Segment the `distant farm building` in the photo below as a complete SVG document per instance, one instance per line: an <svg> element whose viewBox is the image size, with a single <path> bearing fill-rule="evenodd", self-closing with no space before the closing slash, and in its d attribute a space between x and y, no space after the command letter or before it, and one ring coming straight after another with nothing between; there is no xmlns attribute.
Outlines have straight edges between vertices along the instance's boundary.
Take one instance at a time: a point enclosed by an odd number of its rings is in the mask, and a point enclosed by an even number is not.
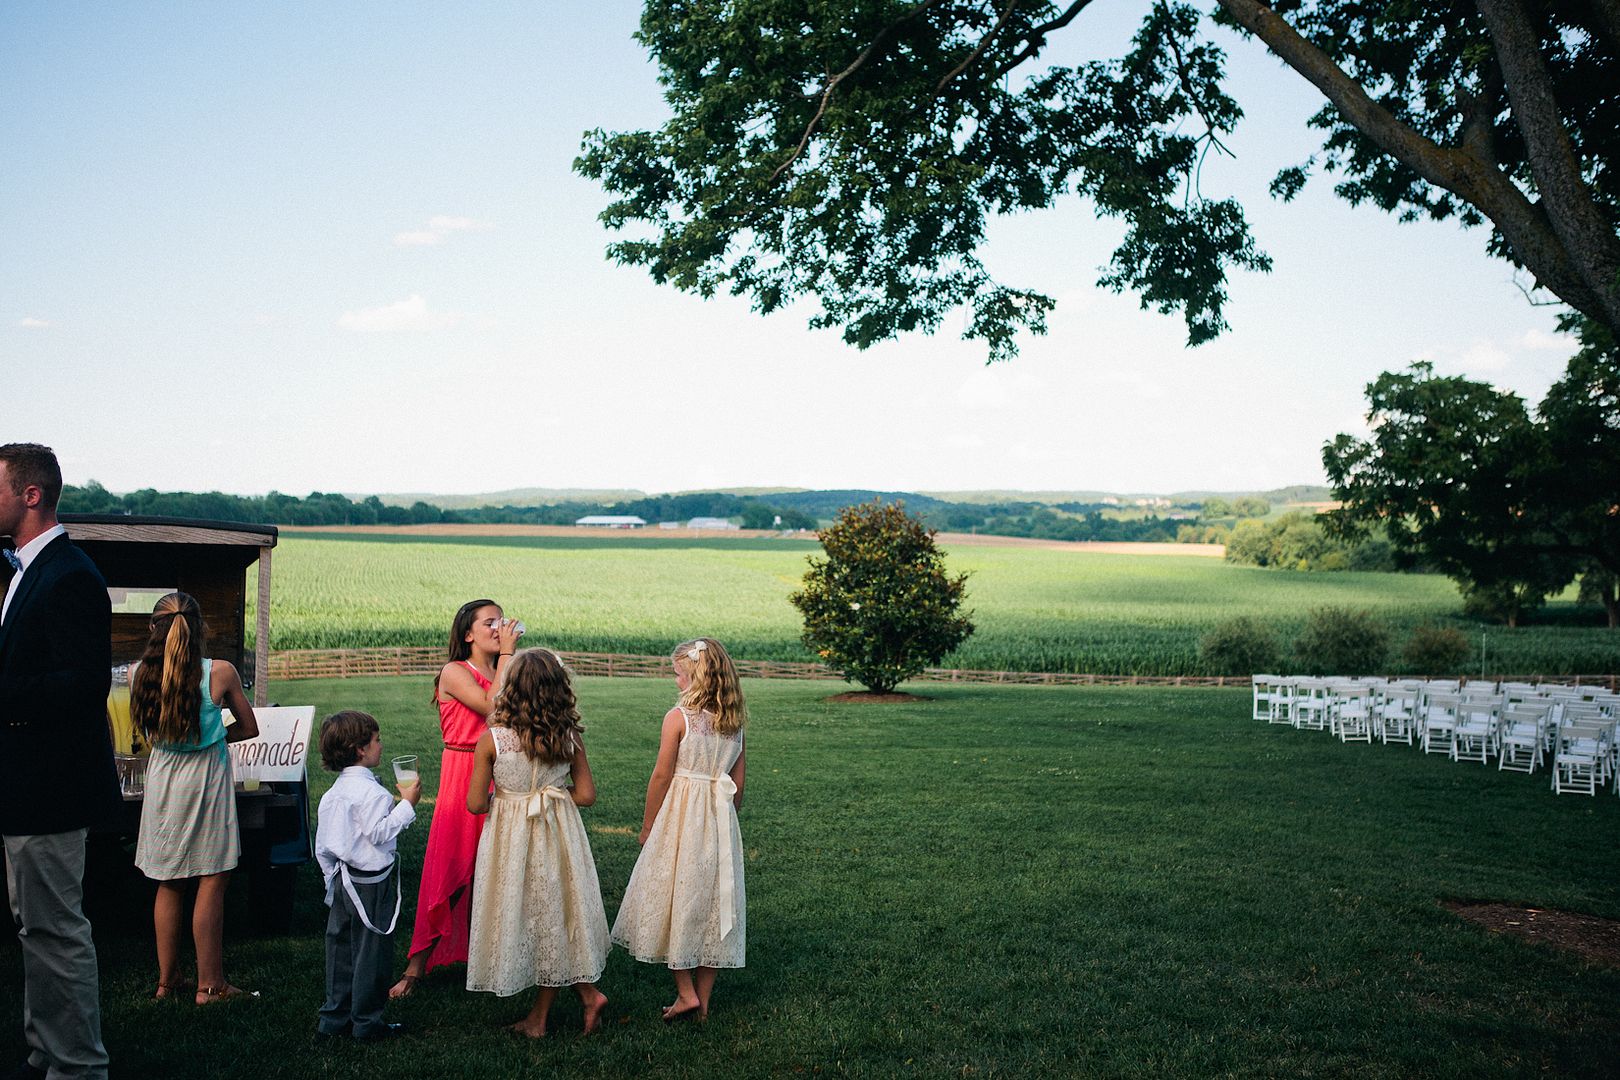
<svg viewBox="0 0 1620 1080"><path fill-rule="evenodd" d="M648 523L639 516L617 515L591 515L576 519L575 526L628 529L643 527Z"/></svg>
<svg viewBox="0 0 1620 1080"><path fill-rule="evenodd" d="M740 527L723 518L715 517L693 517L688 523L687 528L697 530L705 529L714 530L734 530Z"/></svg>

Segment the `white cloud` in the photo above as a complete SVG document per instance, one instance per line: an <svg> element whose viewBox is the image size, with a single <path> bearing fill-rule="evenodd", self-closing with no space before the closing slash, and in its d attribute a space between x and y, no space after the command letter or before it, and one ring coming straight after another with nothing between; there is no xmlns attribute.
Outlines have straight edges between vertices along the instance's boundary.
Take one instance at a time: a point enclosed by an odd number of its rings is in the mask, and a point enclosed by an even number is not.
<svg viewBox="0 0 1620 1080"><path fill-rule="evenodd" d="M424 298L419 294L414 294L408 298L391 304L345 312L338 321L339 327L346 330L370 333L411 332L428 332L452 327L462 322L464 315L458 312L439 312L430 310Z"/></svg>
<svg viewBox="0 0 1620 1080"><path fill-rule="evenodd" d="M474 232L489 231L491 224L464 216L436 215L431 218L424 229L400 232L395 235L394 244L401 247L438 245L456 232Z"/></svg>
<svg viewBox="0 0 1620 1080"><path fill-rule="evenodd" d="M52 325L49 321L30 316L22 318L16 325L20 328L27 329L43 329L50 328Z"/></svg>
<svg viewBox="0 0 1620 1080"><path fill-rule="evenodd" d="M1465 347L1447 346L1427 349L1417 354L1413 359L1431 362L1437 371L1443 374L1470 376L1476 377L1493 373L1500 373L1508 369L1512 363L1512 357L1503 349L1490 341L1477 339Z"/></svg>
<svg viewBox="0 0 1620 1080"><path fill-rule="evenodd" d="M1548 332L1534 328L1527 331L1519 341L1520 347L1536 350L1555 350L1570 354L1578 348L1579 343L1572 335Z"/></svg>

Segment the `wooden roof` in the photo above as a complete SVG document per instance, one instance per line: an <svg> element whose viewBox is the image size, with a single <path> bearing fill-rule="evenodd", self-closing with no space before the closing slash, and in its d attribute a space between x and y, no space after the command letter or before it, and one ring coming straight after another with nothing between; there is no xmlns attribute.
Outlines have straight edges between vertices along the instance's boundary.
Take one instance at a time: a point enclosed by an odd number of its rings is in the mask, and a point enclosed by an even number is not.
<svg viewBox="0 0 1620 1080"><path fill-rule="evenodd" d="M254 548L275 547L279 533L277 526L163 517L150 517L104 514L62 514L59 519L75 542L94 541L144 543L249 546Z"/></svg>

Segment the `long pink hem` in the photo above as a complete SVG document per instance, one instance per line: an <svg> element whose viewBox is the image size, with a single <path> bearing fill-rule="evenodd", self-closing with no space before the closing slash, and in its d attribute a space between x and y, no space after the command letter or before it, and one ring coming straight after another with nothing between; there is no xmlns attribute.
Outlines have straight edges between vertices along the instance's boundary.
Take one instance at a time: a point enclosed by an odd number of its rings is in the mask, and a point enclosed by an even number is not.
<svg viewBox="0 0 1620 1080"><path fill-rule="evenodd" d="M409 951L412 956L433 946L427 970L446 964L464 962L468 957L470 922L470 901L475 859L485 817L471 814L465 806L474 757L473 753L444 750L441 755L440 783L435 801L424 860L413 935Z"/></svg>

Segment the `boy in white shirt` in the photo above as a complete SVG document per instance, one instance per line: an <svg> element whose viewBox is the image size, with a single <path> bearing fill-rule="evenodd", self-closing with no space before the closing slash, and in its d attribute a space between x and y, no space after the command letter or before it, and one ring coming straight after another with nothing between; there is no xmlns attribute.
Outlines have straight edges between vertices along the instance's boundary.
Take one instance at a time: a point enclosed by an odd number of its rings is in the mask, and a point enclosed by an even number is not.
<svg viewBox="0 0 1620 1080"><path fill-rule="evenodd" d="M348 709L324 719L319 733L323 767L340 774L319 804L315 850L326 884L326 902L331 909L326 930L326 1000L318 1014L318 1033L373 1041L400 1034L404 1026L382 1021L393 964L393 933L401 903L395 853L397 835L414 821L421 781L398 785L401 799L396 803L372 772L383 758L378 722L367 713Z"/></svg>

